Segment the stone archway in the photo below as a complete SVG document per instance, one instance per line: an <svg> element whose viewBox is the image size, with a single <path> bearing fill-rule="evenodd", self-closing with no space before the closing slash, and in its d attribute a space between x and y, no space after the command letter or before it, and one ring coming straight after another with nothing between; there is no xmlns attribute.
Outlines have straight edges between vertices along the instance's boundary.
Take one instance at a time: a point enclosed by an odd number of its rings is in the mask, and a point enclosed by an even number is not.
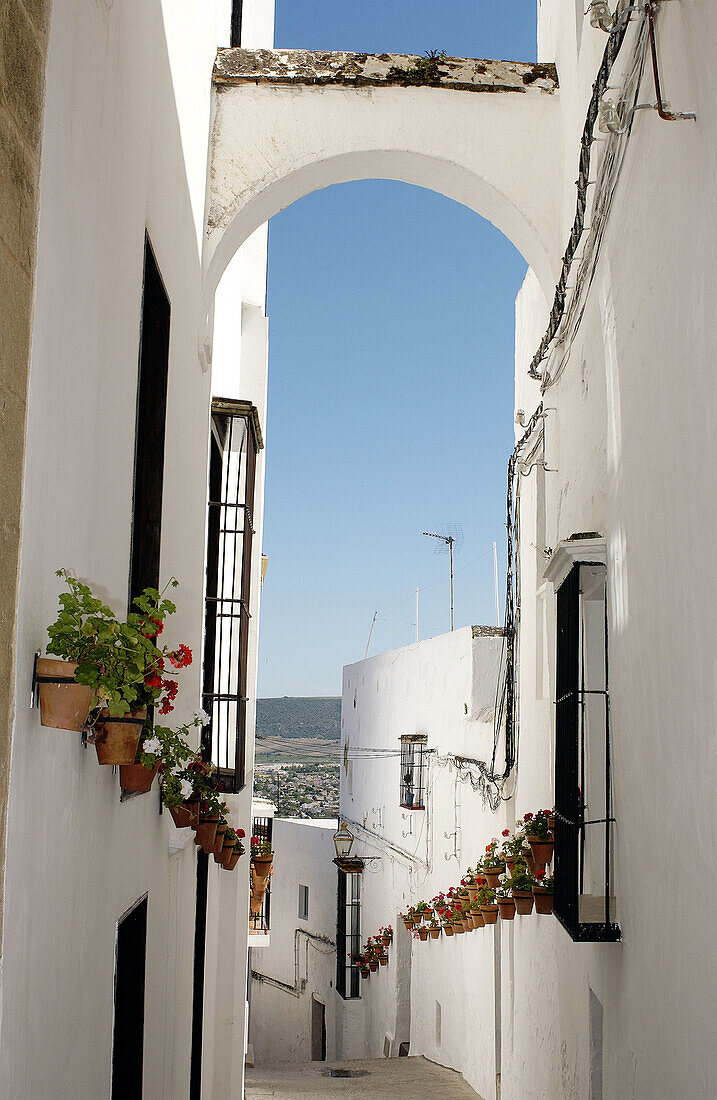
<svg viewBox="0 0 717 1100"><path fill-rule="evenodd" d="M424 59L404 56L233 49L218 53L213 79L214 93L204 265L207 309L226 265L246 238L274 214L310 192L337 183L370 178L394 179L434 190L464 204L488 219L516 245L536 274L548 298L557 277L554 257L559 254L559 178L562 166L556 72L553 65L442 58L428 86Z"/></svg>

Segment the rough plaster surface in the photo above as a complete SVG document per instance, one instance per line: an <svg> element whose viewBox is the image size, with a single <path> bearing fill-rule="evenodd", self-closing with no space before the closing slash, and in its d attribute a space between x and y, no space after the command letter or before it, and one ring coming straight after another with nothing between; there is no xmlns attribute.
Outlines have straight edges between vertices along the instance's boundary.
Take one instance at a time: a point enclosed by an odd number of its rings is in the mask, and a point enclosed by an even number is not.
<svg viewBox="0 0 717 1100"><path fill-rule="evenodd" d="M30 355L37 228L37 193L40 164L40 138L44 92L50 0L10 0L0 8L0 303L0 471L0 725L0 945L2 941L5 840L11 739L15 699L14 687L16 620L20 546L20 534L27 395Z"/></svg>
<svg viewBox="0 0 717 1100"><path fill-rule="evenodd" d="M248 1069L246 1076L246 1100L296 1100L297 1096L314 1100L343 1097L352 1098L372 1097L376 1100L392 1100L405 1097L414 1100L482 1100L460 1075L451 1070L435 1065L423 1058L408 1057L376 1060L355 1060L339 1062L268 1065ZM333 1068L365 1071L366 1076L350 1079L340 1079L324 1076L322 1071Z"/></svg>
<svg viewBox="0 0 717 1100"><path fill-rule="evenodd" d="M310 191L349 180L369 178L396 179L435 190L481 213L509 237L538 274L547 294L554 285L561 241L559 235L560 102L552 66L454 60L456 81L438 86L401 86L400 79L386 78L394 63L413 64L417 58L276 51L220 51L215 67L209 201L204 259L206 275L205 293L210 295L238 247L267 219ZM472 94L477 90L500 90L502 94Z"/></svg>
<svg viewBox="0 0 717 1100"><path fill-rule="evenodd" d="M316 52L304 50L251 50L235 48L219 51L215 64L213 79L216 84L262 83L277 84L348 84L356 87L402 85L402 78L396 70L411 72L423 59L414 55L392 54L377 55L343 52ZM526 92L530 87L546 93L552 92L559 86L555 65L542 63L525 63L480 59L446 58L439 61L439 73L433 86L449 89L482 92Z"/></svg>

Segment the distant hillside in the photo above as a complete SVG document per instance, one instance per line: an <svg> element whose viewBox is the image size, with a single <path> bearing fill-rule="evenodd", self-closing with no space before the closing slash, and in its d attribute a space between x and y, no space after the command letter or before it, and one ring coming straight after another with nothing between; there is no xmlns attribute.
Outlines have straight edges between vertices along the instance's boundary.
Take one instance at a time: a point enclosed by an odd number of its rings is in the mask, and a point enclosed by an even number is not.
<svg viewBox="0 0 717 1100"><path fill-rule="evenodd" d="M280 698L257 699L257 717L256 732L258 737L311 738L316 737L331 740L340 740L341 697L280 697Z"/></svg>

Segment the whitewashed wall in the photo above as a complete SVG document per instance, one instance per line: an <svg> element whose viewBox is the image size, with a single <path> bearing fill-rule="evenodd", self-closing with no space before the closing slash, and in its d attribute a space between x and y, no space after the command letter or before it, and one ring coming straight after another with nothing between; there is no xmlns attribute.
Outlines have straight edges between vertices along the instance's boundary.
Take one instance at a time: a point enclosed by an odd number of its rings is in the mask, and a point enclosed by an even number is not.
<svg viewBox="0 0 717 1100"><path fill-rule="evenodd" d="M46 644L46 628L57 610L57 567L66 566L91 583L121 614L125 607L128 571L144 234L148 230L172 307L164 490L161 577L178 576L178 612L167 629L168 642L186 641L195 652L195 665L181 674L179 721L198 705L203 605L206 480L210 383L198 356L202 303L201 266L212 65L217 46L228 44L230 0L132 0L121 3L74 0L53 5L43 142L34 338L30 386L19 612L17 707L11 767L0 1049L0 1095L21 1098L104 1097L110 1092L115 932L117 921L144 893L148 895L144 1095L171 1100L188 1093L192 999L196 861L189 831L177 832L167 813L159 817L157 792L119 804L118 778L79 745L79 735L43 728L28 704L33 652ZM214 1075L212 1097L242 1091L247 893L247 859L231 877L210 864L210 904L232 928L210 930L206 981L228 1053ZM233 934L236 982L217 989L217 977ZM239 318L225 317L223 323L240 342ZM236 798L232 808L240 824L249 807ZM213 1030L205 1036L210 1052L215 1049Z"/></svg>
<svg viewBox="0 0 717 1100"><path fill-rule="evenodd" d="M250 984L249 1038L256 1063L311 1061L311 1022L313 997L325 1006L327 1059L331 1060L337 1053L335 1036L336 994L335 988L336 956L331 944L312 940L306 933L336 942L336 868L332 861L335 856L333 836L338 826L335 820L277 819L273 823L274 864L272 876L269 947L252 946L250 953L250 971L264 977L252 977ZM299 919L299 884L309 888L309 919Z"/></svg>
<svg viewBox="0 0 717 1100"><path fill-rule="evenodd" d="M456 885L467 867L476 863L488 841L505 827L510 807L495 814L484 808L480 795L444 760L452 753L490 761L493 744L493 715L496 682L503 638L495 629L468 627L371 658L344 669L342 716L343 748L341 813L356 833L355 855L379 855L378 862L367 862L363 876L362 939L390 923L396 935L389 953L389 964L361 982L361 1001L344 1002L342 1045L343 1056L366 1057L397 1056L401 1042L410 1042L410 1051L462 1071L482 1096L491 1096L494 1079L493 1003L493 930L422 943L413 941L398 918L398 911ZM430 759L425 812L400 808L400 735L426 733ZM440 1039L436 1031L436 1001L441 1005Z"/></svg>
<svg viewBox="0 0 717 1100"><path fill-rule="evenodd" d="M663 93L675 111L697 111L698 122L666 122L650 111L638 112L584 322L564 374L546 393L546 464L558 471L522 479L521 755L517 791L518 804L545 802L552 783L555 616L553 589L542 581L545 556L531 547L552 547L576 531L600 531L608 542L609 629L617 906L624 941L617 945L575 945L556 922L526 925L526 936L515 944L516 1001L503 1012L503 1098L710 1096L717 1092L717 1068L710 1040L710 984L703 975L716 964L710 914L716 891L708 883L705 904L686 910L715 846L712 806L715 769L715 587L704 583L714 570L715 512L710 438L715 414L715 222L713 196L717 174L714 53L717 42L717 19L711 5L697 2L659 5L657 28ZM584 23L576 56L577 38L563 4L543 1L540 11L540 51L558 61L565 128L564 225L573 217L578 136L605 35ZM524 374L543 327L545 306L530 276L518 299L516 405L531 413L540 395ZM590 990L603 1008L602 1091L590 1069ZM655 100L648 62L639 101ZM656 905L656 884L670 884ZM594 168L602 152L596 142Z"/></svg>

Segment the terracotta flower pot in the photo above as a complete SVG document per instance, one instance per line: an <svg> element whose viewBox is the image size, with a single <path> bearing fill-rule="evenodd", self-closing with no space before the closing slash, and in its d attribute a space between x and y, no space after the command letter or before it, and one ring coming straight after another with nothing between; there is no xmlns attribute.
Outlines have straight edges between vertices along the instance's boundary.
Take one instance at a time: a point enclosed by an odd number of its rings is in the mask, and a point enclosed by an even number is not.
<svg viewBox="0 0 717 1100"><path fill-rule="evenodd" d="M413 928L414 924L413 920L409 919L404 919L403 922L406 930L410 932Z"/></svg>
<svg viewBox="0 0 717 1100"><path fill-rule="evenodd" d="M73 682L77 663L50 658L38 658L36 664L36 676L56 678L58 682L50 683L38 683L38 688L41 725L70 731L81 732L87 722L92 702L92 688Z"/></svg>
<svg viewBox="0 0 717 1100"><path fill-rule="evenodd" d="M513 898L499 898L497 902L502 920L513 920L515 915L515 902Z"/></svg>
<svg viewBox="0 0 717 1100"><path fill-rule="evenodd" d="M515 901L516 910L519 915L528 915L532 913L533 905L533 896L532 891L519 891L515 890L511 892Z"/></svg>
<svg viewBox="0 0 717 1100"><path fill-rule="evenodd" d="M534 877L537 871L543 868L536 866L536 865L530 846L522 848L522 853L528 869Z"/></svg>
<svg viewBox="0 0 717 1100"><path fill-rule="evenodd" d="M195 843L203 848L207 854L213 853L216 837L216 833L219 820L219 816L209 817L200 814L196 824Z"/></svg>
<svg viewBox="0 0 717 1100"><path fill-rule="evenodd" d="M361 977L365 979L369 977L370 973L370 969L367 967L360 969Z"/></svg>
<svg viewBox="0 0 717 1100"><path fill-rule="evenodd" d="M497 904L491 905L481 906L481 912L485 925L491 925L496 924L498 917L498 908Z"/></svg>
<svg viewBox="0 0 717 1100"><path fill-rule="evenodd" d="M376 972L378 969L378 961L374 959L369 962L369 968L371 972Z"/></svg>
<svg viewBox="0 0 717 1100"><path fill-rule="evenodd" d="M473 928L476 929L483 927L485 922L483 916L482 912L471 910L471 919L473 924Z"/></svg>
<svg viewBox="0 0 717 1100"><path fill-rule="evenodd" d="M454 929L452 923L447 923L443 925L443 931L445 935L451 937L454 933Z"/></svg>
<svg viewBox="0 0 717 1100"><path fill-rule="evenodd" d="M226 851L226 846L223 850L223 869L230 871L234 869L240 858L242 853L239 845L232 845L231 850L227 856Z"/></svg>
<svg viewBox="0 0 717 1100"><path fill-rule="evenodd" d="M252 869L257 879L261 879L268 880L271 870L273 861L273 857L260 857L252 856Z"/></svg>
<svg viewBox="0 0 717 1100"><path fill-rule="evenodd" d="M506 867L509 874L512 875L515 863L515 858L511 859L506 859Z"/></svg>
<svg viewBox="0 0 717 1100"><path fill-rule="evenodd" d="M386 955L381 955L379 958L379 962L380 966L386 966L388 963L388 956Z"/></svg>
<svg viewBox="0 0 717 1100"><path fill-rule="evenodd" d="M212 851L215 855L219 855L222 851L224 835L226 831L227 825L223 823L217 825L214 845Z"/></svg>
<svg viewBox="0 0 717 1100"><path fill-rule="evenodd" d="M382 937L382 941L383 945L387 947L390 946L392 939L391 935L383 935Z"/></svg>
<svg viewBox="0 0 717 1100"><path fill-rule="evenodd" d="M190 827L196 823L198 815L198 802L185 802L176 807L169 806L168 810L174 821L176 827L181 828Z"/></svg>
<svg viewBox="0 0 717 1100"><path fill-rule="evenodd" d="M428 929L424 928L420 928L418 933L420 941L425 941L428 937Z"/></svg>
<svg viewBox="0 0 717 1100"><path fill-rule="evenodd" d="M498 881L499 875L503 874L505 869L505 864L503 863L499 867L483 870L482 874L486 879L491 889L496 889L499 885Z"/></svg>
<svg viewBox="0 0 717 1100"><path fill-rule="evenodd" d="M533 893L536 913L546 915L553 913L553 890L549 891L543 887L533 887Z"/></svg>
<svg viewBox="0 0 717 1100"><path fill-rule="evenodd" d="M457 934L463 934L464 930L463 923L462 921L452 921L454 932Z"/></svg>
<svg viewBox="0 0 717 1100"><path fill-rule="evenodd" d="M435 939L439 938L441 932L441 928L429 928L429 934L430 938Z"/></svg>
<svg viewBox="0 0 717 1100"><path fill-rule="evenodd" d="M476 884L466 886L468 893L468 899L472 902L476 900L477 892L478 888Z"/></svg>
<svg viewBox="0 0 717 1100"><path fill-rule="evenodd" d="M146 708L130 710L128 715L117 718L110 717L108 709L102 710L94 728L92 739L96 749L99 765L111 765L134 764L142 729L146 718Z"/></svg>
<svg viewBox="0 0 717 1100"><path fill-rule="evenodd" d="M159 765L149 768L141 764L135 763L120 765L120 784L123 790L145 793L150 790L158 770Z"/></svg>
<svg viewBox="0 0 717 1100"><path fill-rule="evenodd" d="M552 839L545 841L536 837L526 836L530 845L533 858L536 865L536 869L540 869L544 868L546 864L550 862L552 858L554 845Z"/></svg>
<svg viewBox="0 0 717 1100"><path fill-rule="evenodd" d="M473 921L470 915L465 915L463 919L463 928L465 932L472 932L474 929Z"/></svg>

